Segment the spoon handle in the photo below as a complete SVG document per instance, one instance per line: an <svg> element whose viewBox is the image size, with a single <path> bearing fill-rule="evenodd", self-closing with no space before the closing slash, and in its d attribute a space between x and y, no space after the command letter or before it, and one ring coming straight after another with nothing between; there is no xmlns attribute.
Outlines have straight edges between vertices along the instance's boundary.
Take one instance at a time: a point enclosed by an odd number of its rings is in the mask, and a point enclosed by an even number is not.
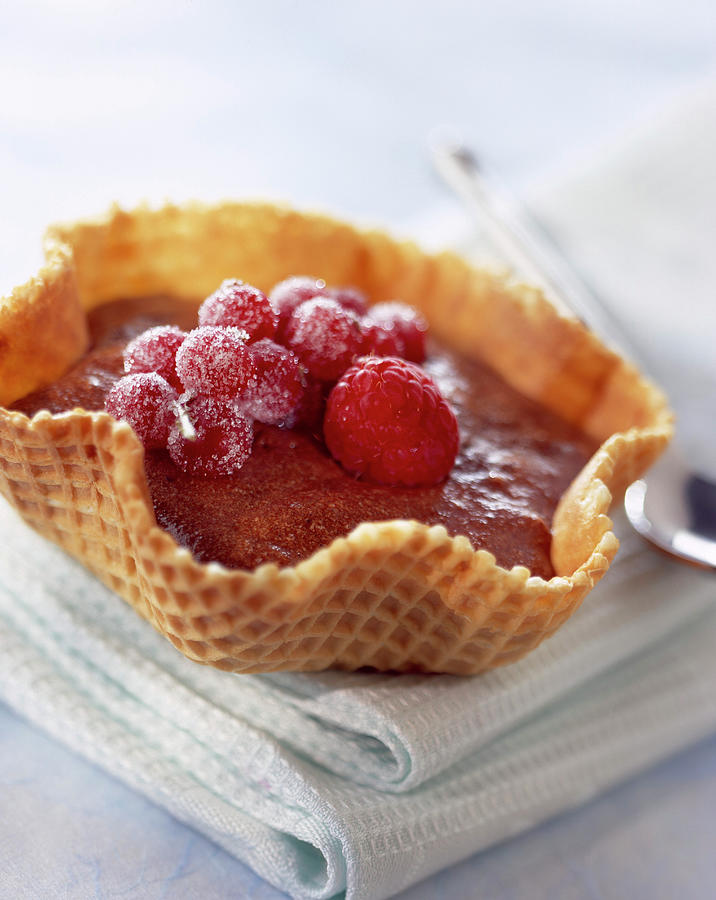
<svg viewBox="0 0 716 900"><path fill-rule="evenodd" d="M433 162L439 174L469 209L491 242L504 258L526 280L542 287L552 303L564 314L575 316L592 330L598 333L620 352L644 368L642 357L625 334L625 329L597 294L573 268L542 228L517 201L502 188L493 177L486 174L471 151L463 145L439 142L432 146Z"/></svg>

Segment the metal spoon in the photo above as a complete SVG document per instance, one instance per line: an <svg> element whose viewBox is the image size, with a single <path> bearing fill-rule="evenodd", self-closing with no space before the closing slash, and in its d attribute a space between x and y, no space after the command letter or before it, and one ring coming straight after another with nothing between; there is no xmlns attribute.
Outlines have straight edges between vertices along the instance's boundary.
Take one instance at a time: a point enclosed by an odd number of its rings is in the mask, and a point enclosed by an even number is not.
<svg viewBox="0 0 716 900"><path fill-rule="evenodd" d="M542 229L516 201L484 174L472 152L462 144L436 137L432 145L433 162L439 174L464 203L483 229L489 239L507 260L525 279L543 286L553 302L581 320L644 370L648 369L633 345L625 328L570 265ZM650 542L676 559L705 568L716 568L716 483L690 470L677 447L673 443L646 476L630 486L625 495L626 514L633 527Z"/></svg>

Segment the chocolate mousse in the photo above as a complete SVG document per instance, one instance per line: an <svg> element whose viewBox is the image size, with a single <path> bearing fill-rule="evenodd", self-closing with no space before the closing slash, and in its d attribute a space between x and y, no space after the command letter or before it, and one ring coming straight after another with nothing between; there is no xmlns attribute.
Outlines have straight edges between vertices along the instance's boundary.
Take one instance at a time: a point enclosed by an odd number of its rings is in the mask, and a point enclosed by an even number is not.
<svg viewBox="0 0 716 900"><path fill-rule="evenodd" d="M252 454L240 471L230 477L181 472L163 448L145 451L147 481L158 523L202 562L215 561L231 568L252 569L268 561L282 566L293 565L365 521L414 519L429 525L443 525L451 535L466 535L475 548L491 550L500 566L523 565L544 578L552 577L550 522L561 495L595 449L593 441L543 407L516 392L488 367L430 341L424 367L453 407L459 423L461 442L457 460L448 478L432 487L392 487L365 482L352 477L330 456L318 431L256 424ZM170 323L186 329L194 325L197 305L161 296L111 301L88 313L91 347L79 363L49 387L25 396L12 407L30 415L44 408L56 414L77 407L100 411L110 387L123 375L122 352L128 341L151 326Z"/></svg>

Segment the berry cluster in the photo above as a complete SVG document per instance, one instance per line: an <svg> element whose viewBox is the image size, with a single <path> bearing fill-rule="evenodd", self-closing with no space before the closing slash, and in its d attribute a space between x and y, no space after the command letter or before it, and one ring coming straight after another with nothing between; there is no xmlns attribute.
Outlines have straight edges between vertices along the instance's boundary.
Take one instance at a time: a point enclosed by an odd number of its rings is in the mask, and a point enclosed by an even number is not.
<svg viewBox="0 0 716 900"><path fill-rule="evenodd" d="M449 409L433 383L417 365L425 358L426 323L415 310L399 302L380 303L369 308L363 295L352 287L329 287L321 280L294 276L277 285L268 297L255 287L234 279L225 281L199 308L198 327L187 333L174 326L153 327L130 342L124 352L125 375L114 386L106 398L106 411L129 422L147 448L166 447L175 463L185 471L227 475L237 471L251 455L254 422L291 427L325 428L326 442L333 455L351 472L391 484L430 484L444 477L454 461L457 434L441 406ZM375 464L376 443L371 432L370 409L382 420L394 416L403 424L395 433L380 432L391 446L385 450L392 460L413 457L410 465ZM450 432L443 455L427 449L410 450L406 442L441 443L430 431L447 427ZM374 454L369 465L359 463L368 451L345 451L361 431ZM381 387L370 401L360 400L359 394L384 382L392 388ZM412 433L403 426L417 417L422 424ZM325 397L333 387L324 423ZM396 399L402 383L405 399ZM407 453L395 455L401 442ZM363 370L372 373L368 380L359 375ZM346 389L353 399L347 404ZM445 458L453 453L446 469Z"/></svg>

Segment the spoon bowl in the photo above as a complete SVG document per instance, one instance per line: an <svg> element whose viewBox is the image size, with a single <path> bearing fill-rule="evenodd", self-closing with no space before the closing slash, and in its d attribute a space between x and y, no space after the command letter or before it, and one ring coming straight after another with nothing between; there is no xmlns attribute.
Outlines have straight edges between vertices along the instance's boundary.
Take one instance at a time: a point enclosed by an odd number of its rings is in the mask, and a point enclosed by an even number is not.
<svg viewBox="0 0 716 900"><path fill-rule="evenodd" d="M704 568L716 568L716 484L689 469L676 445L667 449L645 477L637 481L627 489L624 505L627 517L634 528L655 546L676 559Z"/></svg>

